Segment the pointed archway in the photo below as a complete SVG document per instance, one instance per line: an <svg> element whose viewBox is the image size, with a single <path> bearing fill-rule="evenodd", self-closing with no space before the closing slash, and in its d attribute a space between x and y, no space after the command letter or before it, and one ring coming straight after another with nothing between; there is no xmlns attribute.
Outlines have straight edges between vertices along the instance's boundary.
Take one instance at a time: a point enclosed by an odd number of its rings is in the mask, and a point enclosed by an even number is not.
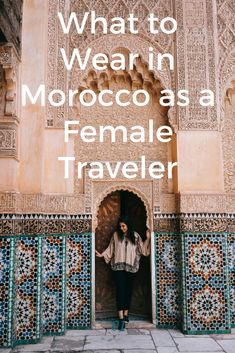
<svg viewBox="0 0 235 353"><path fill-rule="evenodd" d="M95 234L95 248L102 252L109 244L110 238L116 228L117 222L120 214L128 215L135 229L141 236L144 241L145 238L147 214L145 206L142 200L135 193L125 190L117 190L107 195L100 204L98 212L98 222ZM116 301L115 284L113 278L113 272L110 267L106 265L103 259L96 258L95 268L96 266L95 293L95 311L96 321L103 320L110 320L116 316ZM152 321L151 290L151 281L150 258L141 257L140 268L136 276L133 291L130 314L132 320L137 320Z"/></svg>

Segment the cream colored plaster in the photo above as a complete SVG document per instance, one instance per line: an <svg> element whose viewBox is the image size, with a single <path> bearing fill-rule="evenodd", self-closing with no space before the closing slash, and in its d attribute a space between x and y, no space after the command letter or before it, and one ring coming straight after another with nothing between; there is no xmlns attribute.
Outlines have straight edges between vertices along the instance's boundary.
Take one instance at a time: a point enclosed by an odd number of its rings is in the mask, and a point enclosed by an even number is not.
<svg viewBox="0 0 235 353"><path fill-rule="evenodd" d="M67 179L64 178L64 161L58 161L58 156L64 157L66 156L73 157L74 153L73 140L68 143L64 144L64 131L56 129L44 130L44 144L46 152L44 155L43 178L43 192L48 193L72 193L73 189L74 163L70 163L69 178Z"/></svg>
<svg viewBox="0 0 235 353"><path fill-rule="evenodd" d="M5 158L1 158L0 161L1 166L0 169L0 191L18 191L18 186L17 173L18 163L15 159Z"/></svg>
<svg viewBox="0 0 235 353"><path fill-rule="evenodd" d="M177 127L188 131L178 131L176 140L167 146L160 143L134 145L121 143L117 146L106 141L101 145L96 143L88 145L75 137L66 145L63 141L63 119L68 118L66 108L63 114L55 108L53 125L62 129L45 129L45 121L52 119L47 109L38 105L28 105L19 112L19 169L17 174L17 160L1 159L0 182L1 191L19 191L23 194L30 194L32 198L42 193L58 193L58 197L65 194L69 197L74 193L84 200L79 193L85 192L85 201L80 210L89 209L94 196L90 181L85 177L81 182L74 178L75 172L71 164L70 177L68 181L64 180L64 164L57 160L58 156L75 156L77 161L108 160L137 160L141 154L146 155L147 160L178 161L178 174L176 169L172 181L163 180L154 184L149 192L148 180L141 182L140 188L145 195L153 198L153 205L157 207L163 204L162 210L172 211L174 200L173 193L204 195L224 193L222 146L220 133L211 130L217 129L217 121L212 110L202 121L203 113L196 121L194 108L190 109L190 115L185 114L185 110L171 111L169 115ZM64 45L64 36L60 36L58 29L53 27L58 2L51 2L50 12L48 12L49 1L37 0L25 0L23 9L22 58L21 72L22 83L28 84L33 93L44 82L49 89L51 86L79 88L81 76L85 75L83 84L88 88L91 76L89 67L85 73L72 72L67 81L66 76L61 70L61 63L58 59L58 48ZM157 104L156 99L162 85L156 81L156 95L147 107L141 108L132 107L121 109L114 105L112 110L97 106L87 109L76 106L72 109L74 119L79 119L82 125L91 124L95 126L125 124L128 128L138 123L146 128L149 119L154 119L157 126L167 123L167 110ZM189 77L188 68L192 67L196 73L200 71L201 62L192 59L198 54L196 48L189 56L185 42L178 41L178 52L177 67L171 77L166 76L162 82L169 82L165 86L173 88L177 81L180 87L185 87L188 80L190 89L194 89L198 84L201 88L204 77L194 74ZM116 42L109 36L97 38L97 42L89 41L90 45L98 50L109 49L110 53L118 47L131 51L136 47L140 48L141 56L145 61L147 41L137 37L134 46L129 35L119 37ZM136 88L137 78L142 82L141 87L153 79L141 62L137 67L138 78L127 72L128 80L121 74L108 76L109 87L115 91L119 88ZM226 167L231 160L231 143L225 130L227 147L224 156L225 164L224 169L231 179L230 169ZM88 44L80 38L71 35L68 45L77 44L72 42L77 38L79 48L84 51ZM221 77L231 77L230 60L221 72ZM210 87L215 90L215 76L211 68L207 67L211 83ZM199 36L199 42L203 41L205 57L213 56L213 52L206 53L207 42ZM179 24L182 18L181 13L180 2L175 2ZM186 24L178 29L187 33L185 29L193 18L188 17ZM94 75L94 83L101 84L100 76ZM201 204L195 202L194 210L201 211ZM115 181L117 189L127 180ZM69 210L78 210L73 204ZM205 20L205 12L201 16L201 21ZM49 51L53 43L55 51ZM105 178L104 183L112 182ZM179 32L178 38L184 39ZM60 119L60 124L56 124L56 120ZM232 131L230 122L228 124L230 131ZM211 33L207 39L212 40ZM199 129L196 131L189 131L189 129ZM96 198L100 196L97 190ZM54 57L50 62L50 55ZM58 209L55 205L55 214ZM229 54L228 59L233 57ZM140 72L144 73L139 77Z"/></svg>
<svg viewBox="0 0 235 353"><path fill-rule="evenodd" d="M45 54L47 49L47 25L47 1L33 1L25 0L23 8L22 41L22 84L27 84L32 92L35 92L38 86L46 82L46 58ZM19 180L20 191L23 193L38 193L42 192L42 180L44 145L44 139L43 134L44 128L45 108L38 105L33 105L27 104L27 106L21 108L20 139L20 157Z"/></svg>
<svg viewBox="0 0 235 353"><path fill-rule="evenodd" d="M219 132L211 131L179 131L177 136L178 164L178 172L179 192L203 191L212 192L220 192L224 190L223 179L222 156L221 134Z"/></svg>

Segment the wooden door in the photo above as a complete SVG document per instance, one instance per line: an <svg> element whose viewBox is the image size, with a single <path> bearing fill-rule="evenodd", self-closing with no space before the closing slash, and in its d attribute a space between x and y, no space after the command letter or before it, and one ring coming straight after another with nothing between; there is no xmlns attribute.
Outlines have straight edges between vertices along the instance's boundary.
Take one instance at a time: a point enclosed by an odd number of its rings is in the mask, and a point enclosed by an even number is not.
<svg viewBox="0 0 235 353"><path fill-rule="evenodd" d="M96 271L95 269L96 277L96 319L103 319L115 316L116 312L116 298L115 285L112 271L109 265L106 264L103 258L96 258ZM95 240L96 248L99 252L103 252L109 244L110 239L112 235L116 228L117 222L120 215L120 192L116 191L108 195L103 201L100 206L98 214L98 227L97 225Z"/></svg>

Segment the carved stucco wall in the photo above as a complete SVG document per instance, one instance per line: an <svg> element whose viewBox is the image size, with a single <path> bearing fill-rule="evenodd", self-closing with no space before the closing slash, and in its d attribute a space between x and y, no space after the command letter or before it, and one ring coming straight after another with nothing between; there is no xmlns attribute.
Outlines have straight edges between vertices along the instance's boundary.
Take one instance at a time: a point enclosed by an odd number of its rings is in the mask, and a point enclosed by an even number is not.
<svg viewBox="0 0 235 353"><path fill-rule="evenodd" d="M153 120L155 129L160 126L168 124L167 117L167 109L160 106L156 99L159 95L160 83L148 72L142 75L144 68L140 64L139 73L136 69L136 74L132 75L128 72L115 74L112 70L99 74L94 72L90 72L87 78L83 80L83 87L96 87L97 90L102 89L102 85L116 92L120 89L126 89L133 91L137 88L142 88L147 82L148 86L146 88L149 92L151 99L148 105L140 108L132 104L127 107L121 107L116 104L113 105L112 109L103 107L98 104L88 109L83 107L77 106L73 113L76 117L81 122L81 126L92 124L98 131L99 125L109 125L114 126L123 125L128 129L135 125L141 125L148 131L149 118ZM135 161L140 166L140 156L145 155L148 164L152 161L160 160L166 166L168 161L168 157L171 153L172 146L154 141L154 143L143 143L139 144L127 143L122 143L120 132L117 136L116 143L110 143L110 138L108 138L102 143L88 145L84 143L79 139L75 139L75 152L76 160L92 162L95 156L97 161L104 161L108 160L113 162L125 160ZM166 173L163 179L159 180L151 180L148 175L146 180L136 180L139 190L143 190L148 183L151 192L144 191L149 200L153 199L153 208L160 208L160 194L167 194L171 186L171 181L168 181ZM100 183L95 183L90 180L86 172L84 176L84 180L86 199L86 209L91 211L92 199L95 200L100 196L94 192L93 184L97 186ZM108 188L112 185L118 186L123 182L130 191L133 183L126 180L119 172L115 182L105 173L104 177L107 183L101 182ZM77 172L75 169L74 181L75 179L75 192L81 192L80 182L76 177ZM75 86L77 84L75 75L72 81Z"/></svg>
<svg viewBox="0 0 235 353"><path fill-rule="evenodd" d="M227 96L225 100L225 109L223 129L222 131L223 137L223 143L224 165L225 191L229 194L235 193L235 145L234 141L235 121L235 81L233 81L231 85L227 92Z"/></svg>
<svg viewBox="0 0 235 353"><path fill-rule="evenodd" d="M19 64L20 60L18 55L13 45L8 43L0 45L0 157L17 157L17 140L18 130L19 98Z"/></svg>
<svg viewBox="0 0 235 353"><path fill-rule="evenodd" d="M172 52L175 56L178 71L173 74L166 72L156 72L156 76L160 79L163 87L176 88L175 81L179 82L177 89L185 88L190 90L192 104L185 108L178 108L178 122L179 128L184 130L197 129L214 130L218 129L219 93L219 88L217 64L217 43L216 8L214 0L207 0L153 1L144 1L121 0L117 1L103 0L96 2L87 0L75 1L60 0L56 5L53 1L49 2L49 41L59 45L49 49L48 56L49 89L56 81L58 89L64 87L65 83L66 72L60 69L64 66L57 64L59 47L67 47L70 54L73 47L77 47L84 52L89 47L96 48L111 53L115 47L125 47L131 51L137 47L143 57L146 57L146 47L152 45L159 52ZM131 11L140 19L139 36L115 36L115 42L113 36L102 36L101 32L94 36L87 31L82 35L77 35L74 28L67 44L59 25L55 20L54 13L60 9L67 17L70 10L81 14L91 9L96 11L97 15L105 16L110 19L116 13L126 18ZM163 34L153 35L147 32L147 18L149 13L154 11L161 18L168 16L176 17L178 24L176 39L177 47L174 42L174 36L167 36ZM197 104L200 90L205 88L213 90L216 95L216 103L214 109L206 109ZM55 112L48 106L47 126L62 127L67 108L58 108ZM81 81L82 73L75 68L72 77L76 81ZM171 112L172 120L176 119L175 113ZM50 69L57 66L58 72ZM67 81L71 81L71 76Z"/></svg>
<svg viewBox="0 0 235 353"><path fill-rule="evenodd" d="M217 45L216 12L215 1L211 0L180 0L175 2L175 15L178 23L177 36L177 69L178 89L189 89L191 102L187 107L179 108L178 116L179 124L179 128L183 130L218 130L218 106L217 95L218 97L217 60L216 53ZM199 94L202 89L211 89L216 95L214 107L206 108L199 105L198 100Z"/></svg>
<svg viewBox="0 0 235 353"><path fill-rule="evenodd" d="M19 69L21 42L22 1L23 0L18 0L13 2L6 0L4 1L0 0L0 30L2 38L0 45L0 158L11 157L18 157L17 146L18 127L19 107Z"/></svg>
<svg viewBox="0 0 235 353"><path fill-rule="evenodd" d="M48 106L46 126L50 128L63 128L65 117L80 119L82 125L91 124L96 127L100 125L117 125L122 124L128 127L137 124L136 117L138 116L138 123L146 127L149 118L153 118L157 127L167 122L167 110L154 102L154 98L158 95L161 88L175 88L174 76L165 65L161 72L149 73L145 66L149 46L154 47L154 53L161 52L173 52L173 36L157 35L150 35L147 30L147 19L149 12L156 11L161 18L173 15L173 9L171 1L125 1L112 2L102 0L97 2L85 1L69 1L61 0L56 5L54 1L49 1L49 42L57 43L57 47L49 48L48 57L48 91L55 86L62 89L68 84L70 89L89 88L94 85L100 89L104 78L108 83L109 87L115 91L121 88L126 88L132 90L138 88L145 88L150 84L149 90L156 90L150 106L140 109L133 106L123 109L114 104L110 117L110 110L98 105L88 109L76 105L71 109L65 106L55 109ZM59 10L63 12L65 19L70 11L75 11L78 15L90 10L94 10L96 14L107 18L114 17L116 13L125 18L131 12L138 16L140 24L138 29L140 33L137 37L130 34L117 36L109 35L103 36L100 32L93 36L86 30L82 36L77 34L74 27L67 42L60 28L53 15ZM89 46L93 49L92 55L98 52L113 53L119 48L135 53L137 47L142 59L136 69L136 78L135 72L124 74L118 74L107 72L101 74L92 69L90 61L85 72L79 71L75 64L71 73L67 74L65 70L61 69L64 65L60 63L57 54L60 47L66 47L69 54L75 46L79 48L83 56ZM118 151L113 144L105 143L101 145L94 144L90 145L84 144L75 139L74 152L77 160L92 161L98 150L97 160L136 160L142 154L146 154L148 162L158 159L165 163L171 154L171 148L160 144L136 146L119 145ZM91 212L92 206L92 199L96 200L98 196L97 189L119 187L123 182L128 190L132 190L132 184L120 177L115 181L110 180L105 176L106 183L93 183L87 176L87 169L82 183L75 177L74 191L78 198L84 192L85 212ZM137 189L151 199L151 207L157 211L161 209L159 191L165 194L162 200L167 198L168 189L172 187L165 178L161 181L137 181ZM171 206L167 203L162 202L165 206L168 204L168 208L175 211L175 201ZM171 113L171 124L175 127L175 114Z"/></svg>
<svg viewBox="0 0 235 353"><path fill-rule="evenodd" d="M123 47L131 51L136 52L136 47L144 59L146 56L146 49L152 45L155 51L166 52L173 52L173 36L157 35L152 35L147 32L147 18L150 11L156 11L161 19L173 14L173 8L170 0L165 1L161 0L155 1L149 0L144 2L140 0L139 1L125 0L114 1L106 0L94 1L86 0L76 1L60 0L57 2L49 1L48 22L49 26L48 39L49 43L54 43L49 47L48 56L48 91L55 87L62 89L66 86L67 80L69 86L74 85L78 87L78 83L81 84L82 78L86 72L79 72L75 67L72 75L67 77L66 70L61 69L64 65L61 55L59 55L59 47L67 48L68 52L71 52L72 48L77 47L84 53L89 46L96 52L106 52L111 53L116 47ZM132 12L138 16L140 24L139 30L140 34L137 36L114 36L110 35L102 36L102 32L92 35L87 30L81 35L77 35L74 27L66 43L66 38L61 29L60 25L56 19L56 12L61 11L66 19L70 11L74 11L79 14L81 14L92 9L97 15L106 17L108 19L118 14L125 18ZM46 126L49 127L63 128L64 117L69 113L67 107L60 107L56 110L48 106ZM161 79L162 85L169 88L174 86L174 77L165 71L162 73L157 73L157 77ZM89 64L87 70L90 70Z"/></svg>
<svg viewBox="0 0 235 353"><path fill-rule="evenodd" d="M217 7L218 16L217 20L218 28L219 59L219 75L220 91L220 95L222 102L222 109L224 106L223 101L226 94L226 90L228 89L230 85L232 80L235 79L235 19L235 4L234 0L219 0Z"/></svg>
<svg viewBox="0 0 235 353"><path fill-rule="evenodd" d="M220 86L221 114L221 126L223 141L224 176L225 188L225 192L229 195L234 195L235 191L235 145L234 141L235 121L235 0L220 0L217 7L218 15L218 33L219 55L219 80ZM232 203L232 204L234 208L234 203Z"/></svg>
<svg viewBox="0 0 235 353"><path fill-rule="evenodd" d="M162 87L177 89L186 88L192 90L191 100L195 98L198 90L207 87L216 92L216 106L211 110L203 110L195 105L185 108L171 109L168 114L170 124L177 130L221 130L224 120L224 96L235 75L234 64L234 0L219 1L205 0L154 1L150 0L143 1L121 0L117 1L107 0L94 1L90 0L75 1L63 0L57 2L50 0L48 4L48 42L47 65L47 90L49 91L55 88L66 90L67 85L76 89L89 74L90 65L85 73L77 72L76 68L69 76L63 69L64 65L58 49L64 47L71 51L74 46L78 46L84 52L88 46L96 48L96 50L113 52L117 47L122 47L131 51L138 46L144 62L147 47L151 45L156 52L171 52L175 55L177 67L173 74L166 70L154 73L156 79L160 81ZM111 35L105 36L98 34L92 37L87 31L82 37L72 33L68 41L62 32L55 14L60 10L67 17L71 9L80 13L94 9L98 15L112 17L117 13L124 17L132 12L140 18L140 35L134 37L130 35L116 37L115 44ZM91 212L91 195L93 188L91 183L86 182L82 187L75 184L75 195L1 195L3 212L10 212L17 211L24 212L74 213ZM225 187L227 194L200 194L181 195L180 202L181 212L211 211L216 212L234 212L234 198L231 192L231 188ZM174 36L152 35L146 31L148 13L153 11L161 17L172 16L178 20L178 29L175 43ZM46 117L46 127L63 128L63 123L74 111L64 107L54 108L48 105ZM176 212L180 199L173 194L166 194L153 206L157 212L161 206L161 212ZM228 166L231 153L224 152L224 163ZM14 99L10 98L11 110L14 106ZM231 113L226 124L231 124ZM158 195L159 189L158 185L156 189ZM76 193L79 189L83 193ZM16 141L12 137L10 141Z"/></svg>
<svg viewBox="0 0 235 353"><path fill-rule="evenodd" d="M5 104L6 88L6 84L5 75L2 65L0 68L0 115L3 116L5 111Z"/></svg>

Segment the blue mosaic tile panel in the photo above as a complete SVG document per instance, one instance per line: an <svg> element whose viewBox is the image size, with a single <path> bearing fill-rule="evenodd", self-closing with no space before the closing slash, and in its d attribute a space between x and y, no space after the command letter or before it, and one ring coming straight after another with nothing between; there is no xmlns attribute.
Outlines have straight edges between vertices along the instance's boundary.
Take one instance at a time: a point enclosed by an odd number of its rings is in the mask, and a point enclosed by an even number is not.
<svg viewBox="0 0 235 353"><path fill-rule="evenodd" d="M235 326L235 233L229 233L228 236L228 256L230 284L230 310L231 324L234 328Z"/></svg>
<svg viewBox="0 0 235 353"><path fill-rule="evenodd" d="M176 325L179 319L179 257L180 235L176 233L157 233L155 235L155 243L156 265L156 310L157 326L168 327L172 327Z"/></svg>
<svg viewBox="0 0 235 353"><path fill-rule="evenodd" d="M227 237L226 233L186 233L182 235L182 241L184 256L182 264L183 268L184 315L183 330L188 333L217 332L229 332L230 327L229 306L229 289L227 259Z"/></svg>
<svg viewBox="0 0 235 353"><path fill-rule="evenodd" d="M14 252L15 240L12 238L0 238L0 346L10 346L12 343L12 332L13 294L14 267Z"/></svg>
<svg viewBox="0 0 235 353"><path fill-rule="evenodd" d="M65 236L54 236L50 235L45 237L42 244L42 279L43 283L42 304L42 329L44 333L63 333L65 329L65 258L65 244L66 240Z"/></svg>
<svg viewBox="0 0 235 353"><path fill-rule="evenodd" d="M67 262L66 281L67 303L67 325L69 328L90 327L91 323L91 233L81 233L83 234L69 235L67 238L66 246Z"/></svg>
<svg viewBox="0 0 235 353"><path fill-rule="evenodd" d="M41 329L40 325L41 321L41 243L42 239L40 237L32 236L21 236L16 241L15 275L14 320L14 337L15 343L24 343L35 342L41 338Z"/></svg>

